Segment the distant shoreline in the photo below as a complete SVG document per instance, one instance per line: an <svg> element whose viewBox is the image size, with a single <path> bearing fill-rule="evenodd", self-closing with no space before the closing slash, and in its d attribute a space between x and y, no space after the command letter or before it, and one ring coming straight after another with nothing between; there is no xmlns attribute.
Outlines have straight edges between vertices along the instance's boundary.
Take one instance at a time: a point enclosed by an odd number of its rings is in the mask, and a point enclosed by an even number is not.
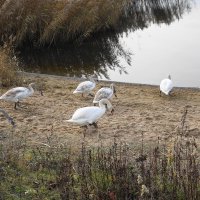
<svg viewBox="0 0 200 200"><path fill-rule="evenodd" d="M78 80L82 81L87 79L83 78L76 77L62 76L58 75L44 74L39 73L23 72L18 72L20 73L24 73L22 74L34 77L49 77L59 79L57 78L64 80L72 80L76 81ZM99 80L99 82L109 83L113 83L125 85L141 86L158 87L160 86L158 85L145 84L139 83L134 83L124 82L108 80ZM199 90L200 92L200 87L184 87L176 86L174 88L180 89L184 89Z"/></svg>

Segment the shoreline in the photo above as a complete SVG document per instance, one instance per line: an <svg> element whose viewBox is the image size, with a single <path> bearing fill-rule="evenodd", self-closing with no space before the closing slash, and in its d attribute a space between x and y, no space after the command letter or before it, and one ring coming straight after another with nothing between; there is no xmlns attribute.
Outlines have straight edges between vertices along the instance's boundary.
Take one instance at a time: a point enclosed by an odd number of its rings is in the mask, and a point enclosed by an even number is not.
<svg viewBox="0 0 200 200"><path fill-rule="evenodd" d="M47 77L59 79L58 78L65 80L81 81L88 80L85 78L74 77L64 76L57 75L45 74L38 73L24 72L20 72L18 73L22 73L29 76L36 77L42 77L47 78ZM154 87L159 87L159 85L155 85L139 83L134 83L124 82L108 80L101 80L100 78L99 82L112 83L120 84L125 85L141 86ZM181 89L186 89L199 90L200 92L200 87L186 87L174 86L174 88Z"/></svg>

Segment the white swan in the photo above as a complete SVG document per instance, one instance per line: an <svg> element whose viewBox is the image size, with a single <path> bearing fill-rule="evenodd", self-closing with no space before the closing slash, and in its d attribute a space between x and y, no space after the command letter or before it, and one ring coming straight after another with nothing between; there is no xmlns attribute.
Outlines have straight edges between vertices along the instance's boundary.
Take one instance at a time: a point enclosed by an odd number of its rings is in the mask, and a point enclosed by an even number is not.
<svg viewBox="0 0 200 200"><path fill-rule="evenodd" d="M4 113L3 114L7 119L9 123L13 126L15 126L15 124L13 120L8 114L7 112L2 109L0 109L0 112Z"/></svg>
<svg viewBox="0 0 200 200"><path fill-rule="evenodd" d="M34 89L31 87L36 84L32 83L30 83L27 88L25 87L19 87L13 88L9 90L4 94L0 97L0 99L8 101L15 102L15 104L14 108L17 109L17 104L19 107L19 101L30 96L34 93Z"/></svg>
<svg viewBox="0 0 200 200"><path fill-rule="evenodd" d="M172 92L173 87L173 83L171 79L171 77L169 74L168 78L162 80L160 84L160 95L161 97L161 92L162 92L167 95L170 95L171 90Z"/></svg>
<svg viewBox="0 0 200 200"><path fill-rule="evenodd" d="M113 112L113 109L111 104L108 99L101 99L99 102L99 107L97 106L85 107L77 109L74 113L71 119L67 120L69 122L75 123L81 126L94 125L97 129L97 125L96 123L98 120L100 118L105 114L106 110Z"/></svg>
<svg viewBox="0 0 200 200"><path fill-rule="evenodd" d="M106 98L104 99L109 99L111 98L113 94L117 97L115 87L113 83L110 85L110 89L109 87L103 87L96 92L98 93L96 93L94 98L93 101L94 104L98 103L101 99Z"/></svg>
<svg viewBox="0 0 200 200"><path fill-rule="evenodd" d="M88 81L81 82L74 91L73 94L78 93L82 93L82 97L83 95L83 93L89 93L87 94L93 96L90 92L95 88L96 84L93 78L91 77L90 76Z"/></svg>

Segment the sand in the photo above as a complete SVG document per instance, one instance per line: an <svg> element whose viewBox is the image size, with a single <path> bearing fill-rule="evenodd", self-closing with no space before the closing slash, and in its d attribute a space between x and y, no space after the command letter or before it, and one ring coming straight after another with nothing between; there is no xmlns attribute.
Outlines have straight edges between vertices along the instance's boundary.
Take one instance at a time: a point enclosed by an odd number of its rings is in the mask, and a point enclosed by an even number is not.
<svg viewBox="0 0 200 200"><path fill-rule="evenodd" d="M15 111L14 104L0 100L0 108L4 108L13 118L16 123L14 130L14 134L21 136L23 135L30 144L48 143L49 144L53 141L59 141L60 144L65 144L79 148L83 141L89 146L96 146L100 142L104 145L110 145L114 140L125 142L132 147L136 147L141 143L142 135L146 145L154 145L158 140L166 140L169 136L177 134L177 129L180 125L181 119L186 106L188 111L186 121L187 129L186 133L188 137L194 137L199 144L200 142L200 89L194 88L174 88L172 96L159 96L159 87L146 85L118 83L115 83L118 97L112 97L111 102L115 110L113 115L106 113L98 122L98 130L91 126L86 132L85 139L83 136L84 129L74 124L66 122L72 115L77 108L93 105L92 102L93 98L89 96L83 97L79 94L71 94L81 80L68 79L63 77L35 75L27 75L24 86L31 82L35 82L38 88L44 88L44 97L37 91L30 97L22 101L23 107ZM0 140L8 136L6 135L13 130L4 117L0 113ZM110 82L98 82L94 91L95 92L103 86L109 86ZM1 94L2 94L10 88L1 88Z"/></svg>

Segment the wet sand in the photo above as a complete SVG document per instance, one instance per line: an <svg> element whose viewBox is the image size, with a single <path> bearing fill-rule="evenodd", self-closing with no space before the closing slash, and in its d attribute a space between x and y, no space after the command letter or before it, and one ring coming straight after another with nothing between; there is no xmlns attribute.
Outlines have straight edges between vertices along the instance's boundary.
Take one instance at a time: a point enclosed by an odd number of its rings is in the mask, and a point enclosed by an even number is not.
<svg viewBox="0 0 200 200"><path fill-rule="evenodd" d="M91 106L93 98L89 96L83 97L79 94L72 94L73 91L80 82L80 80L69 79L51 76L41 76L29 75L24 86L31 82L35 82L37 86L44 89L44 97L37 91L30 97L22 101L23 107L14 111L14 104L0 100L0 107L5 109L13 118L16 123L16 127L14 131L16 135L26 136L26 140L32 143L49 143L49 141L59 141L59 143L67 144L74 147L79 147L84 140L88 146L97 146L100 142L104 145L109 145L115 140L125 142L135 149L141 142L142 135L146 145L151 145L157 142L158 137L161 139L167 139L170 135L175 134L180 123L185 107L187 107L188 112L186 122L188 127L187 136L196 138L197 143L200 143L200 89L192 88L174 88L171 96L159 96L159 87L146 85L118 83L115 83L118 97L112 97L111 102L115 110L113 115L106 113L98 122L98 130L91 126L86 133L85 139L83 136L83 128L65 121L70 118L76 109L85 106ZM1 141L10 132L12 131L12 127L8 123L4 117L0 114L0 129ZM103 86L109 86L110 82L98 82L94 91L95 92ZM1 94L2 94L10 88L1 88Z"/></svg>

